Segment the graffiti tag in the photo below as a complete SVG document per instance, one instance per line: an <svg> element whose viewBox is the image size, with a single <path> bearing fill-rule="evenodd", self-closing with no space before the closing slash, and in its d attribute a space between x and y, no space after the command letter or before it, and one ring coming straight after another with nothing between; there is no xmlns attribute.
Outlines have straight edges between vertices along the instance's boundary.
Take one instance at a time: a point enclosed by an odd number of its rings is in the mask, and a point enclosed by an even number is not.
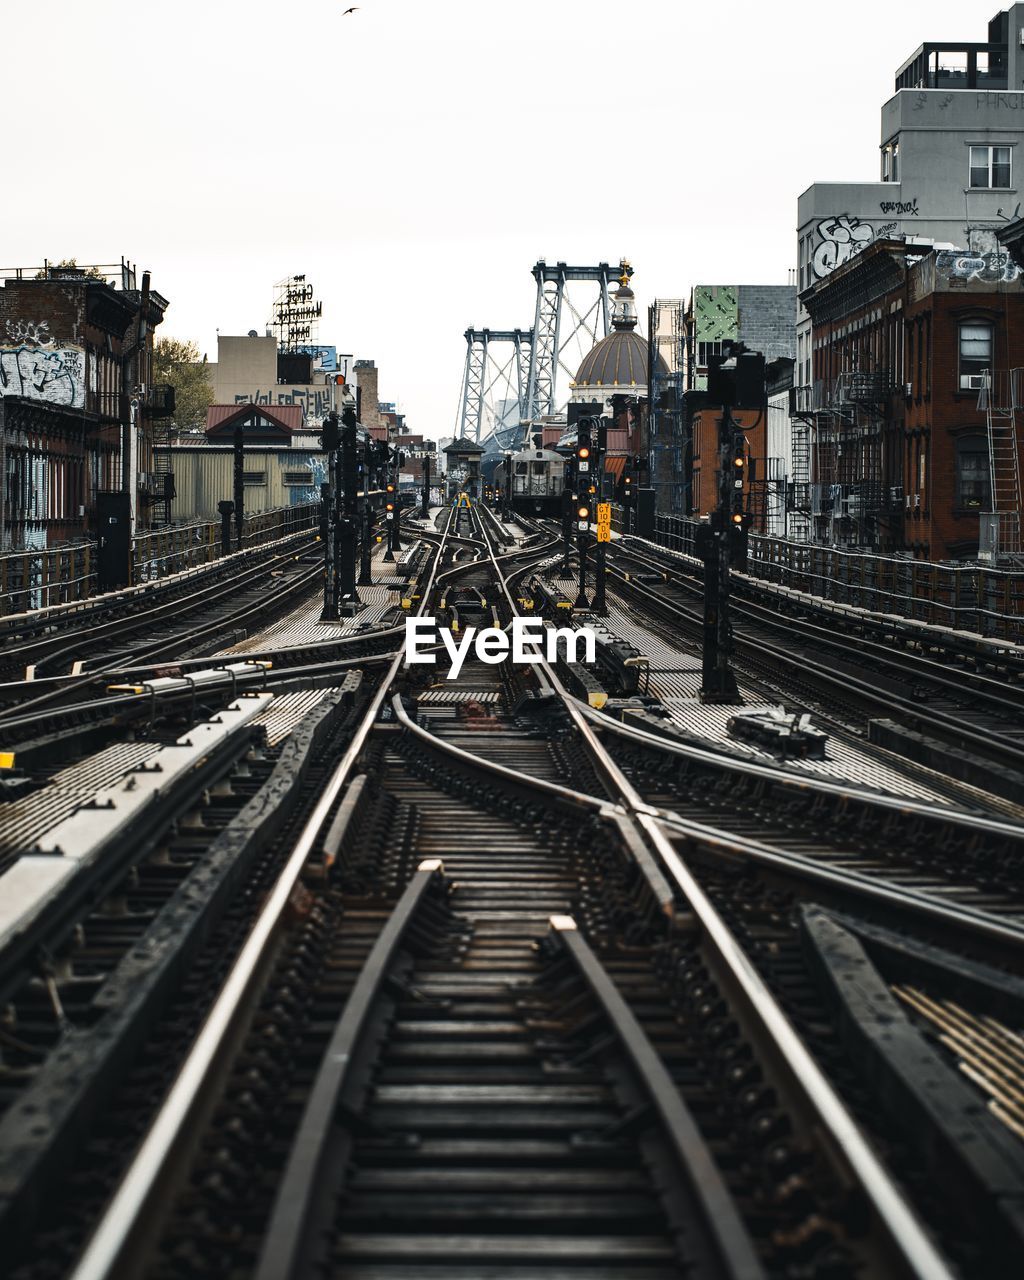
<svg viewBox="0 0 1024 1280"><path fill-rule="evenodd" d="M951 279L970 280L974 279L990 282L1011 282L1019 278L1020 270L1006 252L993 252L982 254L972 254L954 250L937 251L935 265L937 273Z"/></svg>
<svg viewBox="0 0 1024 1280"><path fill-rule="evenodd" d="M998 92L990 90L976 93L976 106L1003 106L1013 109L1024 107L1024 93L1012 92Z"/></svg>
<svg viewBox="0 0 1024 1280"><path fill-rule="evenodd" d="M885 214L908 215L916 217L919 216L918 201L916 197L911 201L882 201L879 205L880 211Z"/></svg>
<svg viewBox="0 0 1024 1280"><path fill-rule="evenodd" d="M299 405L303 407L307 426L319 425L327 414L332 411L333 405L332 393L326 386L323 390L315 388L308 390L296 388L276 391L257 391L254 395L236 394L233 401L237 404L275 405Z"/></svg>
<svg viewBox="0 0 1024 1280"><path fill-rule="evenodd" d="M53 346L54 340L49 331L49 324L45 321L35 322L19 319L6 321L6 335L11 346Z"/></svg>
<svg viewBox="0 0 1024 1280"><path fill-rule="evenodd" d="M84 351L74 348L60 349L51 351L25 345L12 348L0 348L0 396L17 396L75 408L83 408L85 403Z"/></svg>
<svg viewBox="0 0 1024 1280"><path fill-rule="evenodd" d="M817 230L822 239L812 258L814 272L818 278L824 277L864 249L873 239L873 230L870 224L863 223L857 218L846 214L820 221Z"/></svg>

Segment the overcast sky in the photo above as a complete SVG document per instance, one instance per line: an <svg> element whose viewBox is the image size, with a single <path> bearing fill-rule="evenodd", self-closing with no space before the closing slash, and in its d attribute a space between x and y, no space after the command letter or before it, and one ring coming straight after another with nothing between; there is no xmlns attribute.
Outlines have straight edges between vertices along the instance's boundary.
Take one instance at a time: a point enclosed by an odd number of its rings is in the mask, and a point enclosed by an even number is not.
<svg viewBox="0 0 1024 1280"><path fill-rule="evenodd" d="M880 114L899 64L924 40L983 41L997 0L858 0L854 5L750 0L708 5L668 0L363 0L356 14L341 16L349 0L178 0L158 5L137 0L50 0L44 5L3 6L2 266L32 266L70 256L85 264L127 258L153 272L153 285L171 301L162 332L196 341L215 360L217 335L265 330L276 280L304 272L324 302L319 340L378 362L381 398L398 400L415 431L450 435L461 383L467 326L528 327L533 319L532 265L538 257L582 263L632 258L638 302L684 295L694 283L783 283L795 263L796 196L815 180L876 180Z"/></svg>

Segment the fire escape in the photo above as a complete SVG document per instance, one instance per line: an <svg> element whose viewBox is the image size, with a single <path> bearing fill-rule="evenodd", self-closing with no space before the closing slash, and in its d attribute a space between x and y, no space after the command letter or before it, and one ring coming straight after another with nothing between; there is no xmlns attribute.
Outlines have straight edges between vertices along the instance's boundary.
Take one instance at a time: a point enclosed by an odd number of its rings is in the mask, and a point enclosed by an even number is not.
<svg viewBox="0 0 1024 1280"><path fill-rule="evenodd" d="M886 486L883 471L884 431L887 403L896 389L890 369L883 368L869 371L852 370L841 373L833 383L816 383L813 389L812 408L817 438L818 476L812 492L811 512L819 538L838 546L878 547L880 539L879 520L895 512L901 496L898 490ZM794 480L799 465L794 454ZM808 431L807 452L811 449Z"/></svg>
<svg viewBox="0 0 1024 1280"><path fill-rule="evenodd" d="M1001 556L1021 557L1021 489L1016 426L1016 412L1022 408L1021 396L1024 391L1024 369L1017 369L983 373L978 403L979 410L984 410L986 418L991 497L991 512L981 514L979 553L983 558L995 560Z"/></svg>

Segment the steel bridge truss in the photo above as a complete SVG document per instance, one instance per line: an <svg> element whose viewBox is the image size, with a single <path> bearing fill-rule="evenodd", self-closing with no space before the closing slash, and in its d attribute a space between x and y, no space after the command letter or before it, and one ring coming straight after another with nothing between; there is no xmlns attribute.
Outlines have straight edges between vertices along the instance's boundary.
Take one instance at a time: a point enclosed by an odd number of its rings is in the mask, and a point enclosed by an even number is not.
<svg viewBox="0 0 1024 1280"><path fill-rule="evenodd" d="M536 297L533 346L525 416L532 419L562 411L569 398L568 385L583 359L598 341L609 333L609 283L616 278L616 270L607 263L590 266L569 266L563 262L549 265L542 259L535 264L532 271L536 284Z"/></svg>
<svg viewBox="0 0 1024 1280"><path fill-rule="evenodd" d="M530 330L499 330L470 328L465 331L467 346L458 434L478 442L495 432L518 430L520 420L525 417L534 332ZM508 407L513 401L516 406L516 420L510 422Z"/></svg>

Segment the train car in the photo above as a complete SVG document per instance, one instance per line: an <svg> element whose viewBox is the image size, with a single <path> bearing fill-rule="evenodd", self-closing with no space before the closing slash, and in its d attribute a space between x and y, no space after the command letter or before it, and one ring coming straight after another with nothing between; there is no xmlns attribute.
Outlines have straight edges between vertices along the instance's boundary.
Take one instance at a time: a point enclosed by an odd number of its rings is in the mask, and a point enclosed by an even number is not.
<svg viewBox="0 0 1024 1280"><path fill-rule="evenodd" d="M551 449L522 449L511 456L512 485L511 490L511 506L515 512L526 515L558 515L561 511L566 462L566 457ZM506 463L502 462L495 470L495 483L503 486Z"/></svg>

